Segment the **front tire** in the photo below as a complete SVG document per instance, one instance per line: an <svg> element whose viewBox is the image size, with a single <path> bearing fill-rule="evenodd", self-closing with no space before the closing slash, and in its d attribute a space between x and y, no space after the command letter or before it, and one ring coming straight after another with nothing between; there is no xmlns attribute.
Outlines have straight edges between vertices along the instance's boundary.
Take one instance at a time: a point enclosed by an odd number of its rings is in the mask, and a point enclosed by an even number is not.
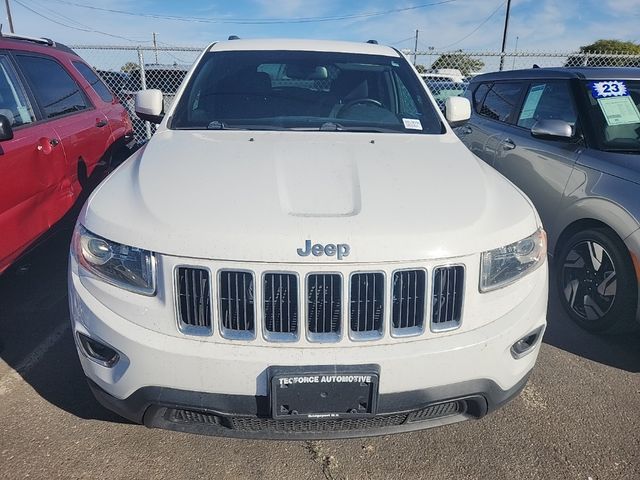
<svg viewBox="0 0 640 480"><path fill-rule="evenodd" d="M591 332L613 332L626 330L632 328L637 302L637 281L630 256L623 242L613 232L606 228L592 228L575 233L563 243L557 256L556 275L557 288L561 303L574 322L584 329Z"/></svg>

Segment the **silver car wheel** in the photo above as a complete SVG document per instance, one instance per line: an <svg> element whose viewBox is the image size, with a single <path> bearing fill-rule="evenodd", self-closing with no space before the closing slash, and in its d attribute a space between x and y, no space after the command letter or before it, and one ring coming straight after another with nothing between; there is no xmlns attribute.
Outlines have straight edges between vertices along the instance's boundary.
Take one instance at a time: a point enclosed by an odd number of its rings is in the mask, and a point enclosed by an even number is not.
<svg viewBox="0 0 640 480"><path fill-rule="evenodd" d="M594 321L602 319L612 308L616 299L617 287L616 270L610 255L602 245L591 240L576 243L567 254L562 269L563 290L566 301L573 312L585 320Z"/></svg>

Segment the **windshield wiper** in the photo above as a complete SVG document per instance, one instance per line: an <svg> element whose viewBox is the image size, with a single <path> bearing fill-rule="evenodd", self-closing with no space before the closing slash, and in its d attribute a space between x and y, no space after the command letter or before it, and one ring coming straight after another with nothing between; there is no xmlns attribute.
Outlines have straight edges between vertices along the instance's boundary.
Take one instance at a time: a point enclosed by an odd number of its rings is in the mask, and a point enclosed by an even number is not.
<svg viewBox="0 0 640 480"><path fill-rule="evenodd" d="M246 130L283 131L287 130L294 131L334 131L376 133L399 133L399 130L381 127L369 126L346 126L339 123L329 122L325 122L319 127L284 127L275 125L253 124L237 124L229 125L223 121L215 120L209 123L206 128L208 130Z"/></svg>
<svg viewBox="0 0 640 480"><path fill-rule="evenodd" d="M273 125L248 124L228 125L224 122L216 120L211 122L207 126L207 130L275 130L279 131L284 130L290 130L284 127Z"/></svg>
<svg viewBox="0 0 640 480"><path fill-rule="evenodd" d="M325 122L320 126L319 131L341 131L348 132L383 133L399 133L399 130L381 127L367 126L346 126L338 123L330 122Z"/></svg>
<svg viewBox="0 0 640 480"><path fill-rule="evenodd" d="M605 152L613 153L632 154L640 154L640 149L626 149L622 148L618 149L614 148L610 148L608 149L604 149Z"/></svg>

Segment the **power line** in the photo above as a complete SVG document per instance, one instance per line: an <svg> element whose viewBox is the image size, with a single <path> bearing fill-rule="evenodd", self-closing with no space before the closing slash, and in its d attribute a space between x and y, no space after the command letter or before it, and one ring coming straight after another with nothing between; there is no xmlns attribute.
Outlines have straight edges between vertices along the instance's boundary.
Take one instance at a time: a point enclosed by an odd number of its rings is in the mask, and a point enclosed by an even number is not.
<svg viewBox="0 0 640 480"><path fill-rule="evenodd" d="M427 42L422 40L423 39L419 39L418 43L424 47L428 49L433 49L433 46L428 44Z"/></svg>
<svg viewBox="0 0 640 480"><path fill-rule="evenodd" d="M194 62L192 62L188 61L175 55L169 51L167 50L163 52L168 55L177 61L187 65ZM174 47L174 45L164 42L158 41L159 44L169 47Z"/></svg>
<svg viewBox="0 0 640 480"><path fill-rule="evenodd" d="M457 41L447 45L439 47L437 47L438 50L442 50L447 49L451 47L460 43L470 37L483 27L486 23L498 13L506 2L506 0L501 2L495 10L486 18L472 31L467 35L458 40Z"/></svg>
<svg viewBox="0 0 640 480"><path fill-rule="evenodd" d="M71 23L71 25L63 25L73 29L74 24L78 26L83 27L83 32L85 28L87 32L93 32L98 33L112 37L117 38L123 39L132 42L147 42L149 41L131 39L127 37L117 35L104 32L98 31L90 26L73 19L51 9L41 4L37 3L32 1L36 7L60 18L62 21ZM51 19L47 17L48 21Z"/></svg>
<svg viewBox="0 0 640 480"><path fill-rule="evenodd" d="M413 35L407 38L390 43L388 44L392 46L407 42L407 41L412 40L414 40L415 36L416 35Z"/></svg>
<svg viewBox="0 0 640 480"><path fill-rule="evenodd" d="M34 14L44 19L64 27L89 33L95 33L128 41L134 43L139 43L139 40L135 40L122 36L100 31L87 26L81 23L64 16L45 7L38 5L38 7L53 13L59 17L67 20L67 21L76 23L76 25L80 25L80 27L69 24L44 15L30 7L26 5L20 0L13 0L19 5Z"/></svg>
<svg viewBox="0 0 640 480"><path fill-rule="evenodd" d="M259 19L243 18L223 18L190 17L171 15L132 12L124 10L106 8L83 4L66 0L52 0L56 2L77 7L99 11L124 15L157 19L166 20L192 22L249 25L292 24L301 23L316 23L368 18L410 11L436 6L453 3L459 0L443 0L406 7L374 12L323 17L272 18Z"/></svg>

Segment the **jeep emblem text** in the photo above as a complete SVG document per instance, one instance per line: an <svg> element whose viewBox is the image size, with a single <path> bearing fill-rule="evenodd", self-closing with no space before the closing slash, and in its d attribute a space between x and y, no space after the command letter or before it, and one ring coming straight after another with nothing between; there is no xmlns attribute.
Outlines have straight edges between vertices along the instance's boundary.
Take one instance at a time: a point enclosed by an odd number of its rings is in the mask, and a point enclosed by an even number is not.
<svg viewBox="0 0 640 480"><path fill-rule="evenodd" d="M328 245L316 244L312 245L311 240L306 240L304 248L298 248L297 252L299 256L305 257L311 254L316 257L324 255L329 256L337 256L337 260L341 260L345 257L349 256L350 252L350 246L347 244L326 244Z"/></svg>

